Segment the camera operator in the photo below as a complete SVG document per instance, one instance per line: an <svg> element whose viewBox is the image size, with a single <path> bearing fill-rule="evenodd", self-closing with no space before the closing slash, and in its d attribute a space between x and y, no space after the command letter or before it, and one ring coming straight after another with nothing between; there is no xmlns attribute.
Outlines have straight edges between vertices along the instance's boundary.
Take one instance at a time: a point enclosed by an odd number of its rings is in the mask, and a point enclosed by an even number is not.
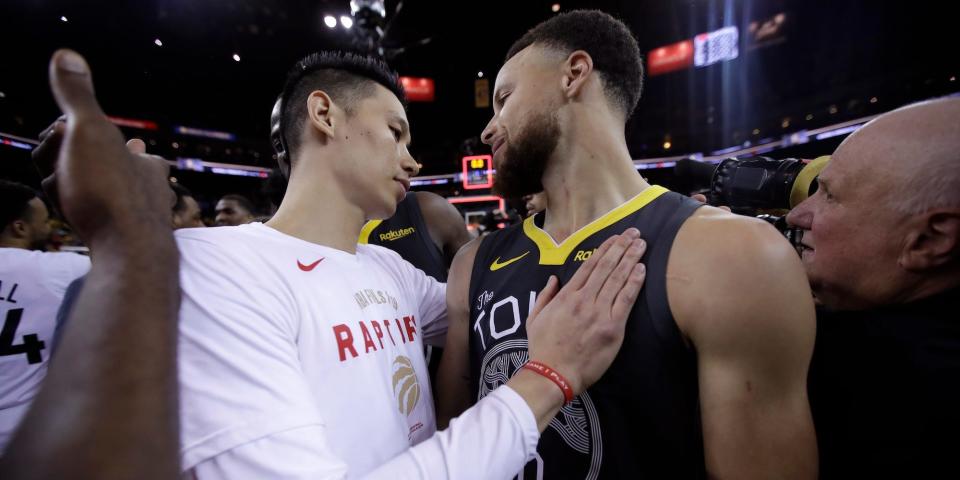
<svg viewBox="0 0 960 480"><path fill-rule="evenodd" d="M798 247L813 291L819 303L816 342L808 384L820 452L820 478L919 478L952 469L952 455L960 445L955 432L960 431L960 290L960 99L952 98L919 103L884 114L846 138L820 172L815 193L795 206L786 217L787 235ZM759 170L758 164L733 164L728 172L713 177L714 198L740 205L776 197L774 185L798 184L800 175L738 195L729 185L719 185L718 176L730 179L742 165ZM789 160L762 165L767 172L783 170Z"/></svg>

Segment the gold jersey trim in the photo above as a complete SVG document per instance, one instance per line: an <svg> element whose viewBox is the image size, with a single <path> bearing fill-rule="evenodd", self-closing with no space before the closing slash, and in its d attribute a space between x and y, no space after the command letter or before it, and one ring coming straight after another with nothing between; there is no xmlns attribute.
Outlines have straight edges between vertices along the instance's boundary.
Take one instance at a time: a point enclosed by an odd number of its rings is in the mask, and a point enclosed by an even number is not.
<svg viewBox="0 0 960 480"><path fill-rule="evenodd" d="M373 230L377 228L382 222L382 220L369 220L362 228L359 236L358 243L365 245L369 243L369 237Z"/></svg>
<svg viewBox="0 0 960 480"><path fill-rule="evenodd" d="M656 185L651 185L636 196L576 231L558 245L549 234L544 231L534 223L535 216L528 217L523 224L523 231L537 246L540 252L539 265L563 265L571 253L585 239L637 211L668 191L666 188Z"/></svg>

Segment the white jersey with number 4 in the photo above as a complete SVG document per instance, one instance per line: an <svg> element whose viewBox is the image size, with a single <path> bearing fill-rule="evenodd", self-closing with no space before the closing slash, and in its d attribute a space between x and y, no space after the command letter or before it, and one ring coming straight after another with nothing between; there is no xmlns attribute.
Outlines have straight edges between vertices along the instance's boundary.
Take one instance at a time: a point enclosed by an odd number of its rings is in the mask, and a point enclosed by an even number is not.
<svg viewBox="0 0 960 480"><path fill-rule="evenodd" d="M2 452L37 392L45 376L56 327L56 315L66 289L71 282L89 271L91 262L88 257L72 253L31 251L17 248L0 248L0 321L2 325L0 332L0 452Z"/></svg>

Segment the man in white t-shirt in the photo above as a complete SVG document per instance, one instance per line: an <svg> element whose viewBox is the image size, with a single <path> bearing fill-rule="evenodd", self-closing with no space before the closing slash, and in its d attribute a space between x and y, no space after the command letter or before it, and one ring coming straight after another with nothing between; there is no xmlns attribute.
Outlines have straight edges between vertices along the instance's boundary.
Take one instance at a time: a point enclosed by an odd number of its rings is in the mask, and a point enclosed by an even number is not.
<svg viewBox="0 0 960 480"><path fill-rule="evenodd" d="M531 364L451 423L450 428L437 434L428 375L422 354L423 343L441 343L446 332L445 287L382 247L356 244L366 219L391 217L418 166L408 151L410 135L398 79L380 60L337 52L325 52L305 57L292 71L282 95L281 121L271 134L281 168L291 181L278 213L268 223L175 232L181 254L182 299L179 352L181 391L181 469L198 479L415 478L510 478L534 455L539 433L564 403L595 381L607 369L622 342L625 319L645 276L639 263L644 247L636 229L610 239L561 290L555 279L541 292L528 322Z"/></svg>
<svg viewBox="0 0 960 480"><path fill-rule="evenodd" d="M0 453L2 453L38 390L45 375L56 328L56 314L68 284L91 269L88 257L72 253L41 251L49 235L49 211L35 190L21 184L0 179L0 292L0 319L2 323L0 334Z"/></svg>

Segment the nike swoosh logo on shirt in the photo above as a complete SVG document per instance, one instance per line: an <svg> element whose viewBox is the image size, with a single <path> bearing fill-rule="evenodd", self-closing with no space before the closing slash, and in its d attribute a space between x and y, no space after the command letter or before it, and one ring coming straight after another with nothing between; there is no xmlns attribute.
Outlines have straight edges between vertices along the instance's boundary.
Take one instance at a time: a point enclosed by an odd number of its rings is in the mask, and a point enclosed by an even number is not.
<svg viewBox="0 0 960 480"><path fill-rule="evenodd" d="M497 257L490 266L490 271L495 271L507 266L523 258L531 252L527 251L521 255L505 261L501 263L499 261L501 257Z"/></svg>
<svg viewBox="0 0 960 480"><path fill-rule="evenodd" d="M307 272L312 271L323 259L324 261L324 257L322 257L311 264L305 265L298 260L297 259L297 264L300 270Z"/></svg>

